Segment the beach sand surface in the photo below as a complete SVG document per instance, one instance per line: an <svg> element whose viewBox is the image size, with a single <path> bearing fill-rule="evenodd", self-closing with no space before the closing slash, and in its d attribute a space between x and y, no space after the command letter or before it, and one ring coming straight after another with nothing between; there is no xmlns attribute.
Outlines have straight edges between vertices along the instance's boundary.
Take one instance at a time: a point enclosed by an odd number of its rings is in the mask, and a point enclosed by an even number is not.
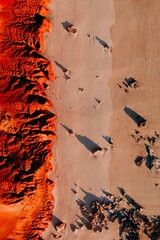
<svg viewBox="0 0 160 240"><path fill-rule="evenodd" d="M49 18L53 24L51 33L46 36L46 45L45 54L52 61L57 78L47 92L54 104L54 112L58 115L57 122L57 139L54 143L54 173L50 176L54 181L56 186L53 193L55 197L55 205L53 213L53 222L45 233L43 238L48 240L53 239L51 232L57 234L54 228L55 224L60 220L68 224L62 235L62 239L104 240L118 239L118 226L111 223L109 232L96 233L89 231L84 227L73 232L72 228L76 221L83 222L82 216L77 201L82 200L88 203L98 197L104 197L102 189L120 195L118 187L124 188L127 194L144 207L143 213L148 215L159 214L160 209L159 205L160 193L159 189L160 183L160 178L146 166L146 161L139 168L134 161L138 156L147 156L146 146L152 148L155 156L160 157L160 140L155 135L155 131L160 134L160 96L159 92L160 86L159 75L160 53L160 34L159 27L160 23L159 16L160 2L147 0L138 1L132 0L115 0L83 1L66 0L62 1L55 1L50 4L51 13ZM137 127L136 119L129 116L129 112L134 112L148 121L146 127ZM79 30L77 36L71 36L62 26L71 23ZM124 80L132 77L140 84L137 89L125 86ZM114 147L110 146L104 138L109 135L113 139ZM103 150L93 154L92 149L97 143ZM64 74L65 69L70 70L70 79L66 80ZM104 41L113 48L111 52L103 47ZM147 140L152 137L156 137L156 141L154 145ZM143 138L137 143L135 139L138 135ZM73 134L68 134L69 129L73 130ZM140 239L147 239L145 235ZM84 91L78 90L83 87ZM137 136L135 130L139 132Z"/></svg>
<svg viewBox="0 0 160 240"><path fill-rule="evenodd" d="M44 235L44 238L48 240L54 237L50 234L56 232L53 226L60 220L68 224L62 238L63 239L103 240L107 235L110 240L112 235L106 234L106 231L100 234L89 231L84 227L74 232L72 224L76 224L76 221L83 222L82 216L77 201L81 200L87 203L101 196L104 197L102 190L109 191L109 177L108 170L110 158L110 147L104 137L109 134L109 121L112 111L111 97L109 91L109 81L112 71L112 54L109 50L104 48L102 40L112 47L112 42L110 34L110 29L114 23L114 8L113 1L100 0L96 1L87 0L83 1L79 0L65 0L61 1L52 1L50 4L50 19L53 24L51 33L46 34L45 49L45 55L51 60L57 78L50 86L47 93L55 106L53 110L57 115L57 139L54 143L54 158L53 162L54 168L54 173L50 176L55 183L55 188L53 193L55 200L53 214L53 221L51 225ZM70 35L63 26L67 22L71 24L79 31L76 36ZM63 73L65 69L70 70L70 79L66 80ZM103 149L93 154L94 149L99 146ZM69 134L67 129L72 129L75 135Z"/></svg>

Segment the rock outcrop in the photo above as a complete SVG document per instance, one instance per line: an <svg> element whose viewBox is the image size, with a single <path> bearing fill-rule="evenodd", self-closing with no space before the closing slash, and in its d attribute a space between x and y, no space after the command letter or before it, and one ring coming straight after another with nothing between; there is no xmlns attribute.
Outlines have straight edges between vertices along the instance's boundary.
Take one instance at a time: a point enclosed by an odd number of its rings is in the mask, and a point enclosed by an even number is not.
<svg viewBox="0 0 160 240"><path fill-rule="evenodd" d="M0 36L0 181L1 185L0 192L0 204L3 206L10 206L14 209L18 203L21 205L22 209L17 217L15 226L6 239L18 240L21 239L39 239L41 233L46 227L51 219L53 206L53 198L52 193L53 185L52 181L48 179L48 174L52 169L51 163L52 155L52 139L55 138L55 124L54 126L55 115L51 112L52 104L48 99L44 90L46 80L54 80L54 74L49 60L42 56L44 45L43 36L45 32L50 30L50 23L46 17L48 13L47 4L48 0L0 0L1 23Z"/></svg>

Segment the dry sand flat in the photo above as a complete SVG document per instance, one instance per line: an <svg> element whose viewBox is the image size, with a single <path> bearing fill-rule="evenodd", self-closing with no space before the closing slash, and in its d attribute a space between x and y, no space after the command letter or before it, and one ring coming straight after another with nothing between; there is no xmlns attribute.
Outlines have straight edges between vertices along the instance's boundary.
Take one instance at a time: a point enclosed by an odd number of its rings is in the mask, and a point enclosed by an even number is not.
<svg viewBox="0 0 160 240"><path fill-rule="evenodd" d="M118 192L117 186L123 187L130 196L144 206L144 213L151 214L160 214L160 208L159 201L160 197L160 178L146 167L144 162L141 167L137 167L134 163L135 158L140 155L146 156L147 154L145 143L152 147L157 157L160 157L160 139L153 145L145 140L136 143L131 134L135 134L134 129L140 130L140 135L145 136L156 137L154 131L160 132L160 93L159 95L160 83L159 79L160 73L160 46L159 42L160 36L159 26L160 20L159 15L160 5L160 1L152 1L148 0L136 1L122 1L116 0L115 5L116 21L112 29L113 49L113 69L112 78L110 83L113 106L113 114L111 120L111 125L110 134L113 138L115 146L111 154L110 171L110 189L114 192ZM145 128L139 128L133 120L128 116L124 110L126 106L147 119L148 123ZM139 83L139 89L134 89L128 88L129 92L125 93L122 81L129 77L134 77ZM117 83L121 84L122 88L117 87ZM157 182L159 185L155 186Z"/></svg>
<svg viewBox="0 0 160 240"><path fill-rule="evenodd" d="M58 114L57 123L57 133L58 137L54 144L54 162L55 170L52 178L55 182L56 187L54 191L55 201L55 205L53 215L53 223L55 224L57 218L67 223L67 227L62 239L66 240L70 239L103 240L106 232L99 235L83 228L80 230L73 232L71 228L70 224L75 224L77 220L81 222L78 216L82 216L76 201L85 198L88 203L91 199L95 199L94 195L99 196L103 195L101 189L109 190L109 186L108 169L110 156L109 151L104 150L94 155L92 153L93 148L98 144L102 148L108 148L108 142L101 136L106 136L109 131L109 119L112 112L108 85L112 70L112 53L103 47L104 42L98 42L102 40L108 44L112 45L110 34L110 29L114 22L114 10L113 1L100 0L97 5L97 1L64 0L62 1L53 1L50 5L51 12L50 19L53 23L53 31L48 35L46 35L45 51L46 55L53 62L55 73L58 77L48 91L48 93L54 104L54 112ZM78 30L77 36L72 36L63 28L62 24L66 21L74 25ZM53 239L51 231L56 233L52 225L50 229L45 236L45 240ZM70 70L70 80L64 79L63 67ZM72 129L77 135L77 137L68 134L67 128ZM73 194L72 188L78 193ZM82 88L85 90L78 90Z"/></svg>
<svg viewBox="0 0 160 240"><path fill-rule="evenodd" d="M103 196L101 188L119 194L117 186L124 188L128 194L144 207L144 214L159 214L159 200L160 196L159 185L155 186L155 183L160 184L158 176L147 168L144 161L141 167L136 166L134 161L137 156L147 156L145 144L151 146L156 156L160 154L159 149L160 139L153 146L146 137L155 137L155 131L160 132L159 122L160 118L159 109L159 45L159 14L160 2L147 0L137 1L126 1L122 0L108 1L104 0L94 1L65 0L52 2L50 6L51 10L50 18L53 23L52 33L46 37L46 54L52 62L57 76L54 86L50 85L48 93L55 104L54 108L58 115L57 124L57 132L58 138L54 145L54 162L55 170L52 177L56 185L54 192L55 200L55 206L53 214L53 223L43 236L48 240L53 239L51 232L57 234L53 226L59 219L68 224L61 239L107 240L118 239L118 226L111 225L111 232L95 233L84 228L73 232L70 224L74 224L77 220L81 222L78 216L82 216L76 201L84 199L88 203L97 196ZM147 127L139 128L135 122L128 115L133 110L147 120ZM61 25L67 22L74 25L78 30L78 34L72 37ZM124 78L134 77L139 84L138 89L127 87L123 84ZM103 148L109 148L109 151L99 153L95 155L91 153L94 143ZM96 36L113 47L112 52L106 51L96 38ZM114 147L110 148L103 137L109 134L113 139ZM139 131L143 139L137 143L133 137L137 137L135 129ZM71 70L68 81L64 77L63 69ZM72 129L79 137L68 133L67 129ZM85 91L78 91L82 87ZM147 239L145 235L140 239ZM95 98L101 101L99 104ZM110 89L108 86L110 80ZM112 26L111 37L110 31Z"/></svg>

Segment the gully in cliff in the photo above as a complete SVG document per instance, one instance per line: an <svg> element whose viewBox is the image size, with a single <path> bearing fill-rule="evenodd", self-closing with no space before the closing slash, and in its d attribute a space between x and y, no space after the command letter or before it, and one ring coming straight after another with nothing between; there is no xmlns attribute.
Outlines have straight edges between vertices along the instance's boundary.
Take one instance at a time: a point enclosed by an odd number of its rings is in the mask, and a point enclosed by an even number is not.
<svg viewBox="0 0 160 240"><path fill-rule="evenodd" d="M55 128L54 124L55 116L51 111L52 104L48 99L44 90L46 80L53 80L54 78L50 61L41 55L43 51L44 45L43 36L45 32L50 30L50 23L46 17L48 13L47 4L48 0L44 1L38 0L12 0L8 1L0 0L1 21L0 40L0 181L1 185L0 192L0 224L0 232L1 234L0 239L33 239L35 240L40 238L42 232L51 220L53 205L53 198L52 194L53 184L48 178L48 174L52 169L51 163L52 155L52 141L55 136Z"/></svg>

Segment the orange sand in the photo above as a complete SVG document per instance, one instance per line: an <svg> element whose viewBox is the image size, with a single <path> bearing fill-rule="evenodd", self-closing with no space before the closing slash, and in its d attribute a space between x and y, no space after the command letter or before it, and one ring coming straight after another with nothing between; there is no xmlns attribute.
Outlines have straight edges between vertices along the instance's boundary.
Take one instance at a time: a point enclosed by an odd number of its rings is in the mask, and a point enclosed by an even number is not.
<svg viewBox="0 0 160 240"><path fill-rule="evenodd" d="M25 239L38 239L42 232L46 227L52 216L53 202L53 198L52 194L53 184L48 178L48 174L52 169L51 163L52 155L52 140L55 136L54 132L55 128L54 124L55 116L50 110L52 106L44 91L46 80L53 80L54 76L50 62L40 54L44 50L43 34L50 29L50 23L45 16L48 12L47 5L48 0L44 1L39 0L9 1L1 1L0 2L1 23L0 38L0 122L0 181L1 185L0 192L0 224L0 239L24 240ZM8 211L7 207L11 207L13 211ZM19 212L17 212L17 203L19 207Z"/></svg>

